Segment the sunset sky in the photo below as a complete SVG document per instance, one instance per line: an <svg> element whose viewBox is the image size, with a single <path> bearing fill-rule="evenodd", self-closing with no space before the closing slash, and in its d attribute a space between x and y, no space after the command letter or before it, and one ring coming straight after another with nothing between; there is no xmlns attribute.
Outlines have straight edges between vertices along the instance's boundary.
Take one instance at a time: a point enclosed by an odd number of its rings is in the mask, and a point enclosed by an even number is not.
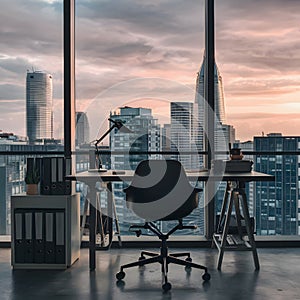
<svg viewBox="0 0 300 300"><path fill-rule="evenodd" d="M163 121L168 111L168 102L173 101L194 101L195 81L203 59L204 43L204 0L76 0L76 88L77 110L97 112L98 124L91 120L91 126L99 128L106 118L109 111L123 105L135 105L152 107L155 114ZM227 123L235 126L237 138L244 141L262 133L281 132L286 135L300 135L300 0L215 0L216 34L216 59L223 81L224 87ZM0 23L0 129L22 135L26 135L25 117L25 82L27 69L43 70L52 74L54 79L54 101L55 137L62 136L62 26L62 1L48 0L1 0Z"/></svg>

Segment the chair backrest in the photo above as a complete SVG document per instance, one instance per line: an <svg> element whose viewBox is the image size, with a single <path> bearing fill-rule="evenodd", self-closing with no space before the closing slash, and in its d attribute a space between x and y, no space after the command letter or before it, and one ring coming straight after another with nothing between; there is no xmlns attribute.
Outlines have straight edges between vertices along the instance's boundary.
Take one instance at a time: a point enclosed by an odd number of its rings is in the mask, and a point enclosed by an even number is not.
<svg viewBox="0 0 300 300"><path fill-rule="evenodd" d="M166 159L168 160L145 160L139 163L137 167L132 181L129 187L125 189L127 205L137 215L147 221L164 220L174 220L181 219L191 213L198 205L198 194L199 190L194 188L189 182L184 169L179 161Z"/></svg>

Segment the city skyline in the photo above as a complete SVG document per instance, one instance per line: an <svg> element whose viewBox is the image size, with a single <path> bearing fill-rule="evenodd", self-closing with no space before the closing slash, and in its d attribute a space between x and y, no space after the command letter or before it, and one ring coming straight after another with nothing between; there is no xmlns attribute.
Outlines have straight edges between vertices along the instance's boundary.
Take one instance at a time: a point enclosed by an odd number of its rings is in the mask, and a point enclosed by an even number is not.
<svg viewBox="0 0 300 300"><path fill-rule="evenodd" d="M89 102L102 92L118 83L133 79L155 77L176 81L195 90L195 78L202 60L204 44L204 1L165 1L155 4L151 2L123 1L119 3L103 1L83 1L77 0L76 34L77 72L77 111L84 111ZM265 132L282 132L286 135L297 135L300 126L299 103L300 92L298 83L300 79L299 71L300 63L298 50L299 45L298 14L300 3L296 1L264 0L241 1L229 0L215 3L216 17L216 59L223 78L227 121L236 128L238 139L246 140ZM4 0L0 14L0 34L1 42L0 65L0 108L2 112L0 119L0 129L25 136L25 86L24 75L27 69L33 66L53 74L54 82L54 131L57 138L62 137L62 1L40 1ZM162 98L167 96L170 101L181 101L173 90L162 91ZM106 115L100 115L104 121Z"/></svg>

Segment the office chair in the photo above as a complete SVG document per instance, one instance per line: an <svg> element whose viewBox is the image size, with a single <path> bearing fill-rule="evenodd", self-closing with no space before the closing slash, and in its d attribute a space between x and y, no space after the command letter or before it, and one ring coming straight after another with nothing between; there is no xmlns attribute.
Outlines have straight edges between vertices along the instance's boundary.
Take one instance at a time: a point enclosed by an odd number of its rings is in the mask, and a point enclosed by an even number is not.
<svg viewBox="0 0 300 300"><path fill-rule="evenodd" d="M125 188L127 206L139 217L145 219L144 225L134 225L130 226L130 230L136 233L137 237L142 234L142 229L146 229L156 234L161 241L160 253L154 253L146 251L142 251L138 261L120 266L120 271L116 275L117 280L120 281L125 277L124 269L136 266L142 266L157 262L162 265L161 269L164 276L164 283L162 287L164 291L169 291L172 287L167 278L168 264L172 263L184 266L188 269L193 268L203 269L205 271L202 277L203 281L210 281L210 276L206 267L192 262L192 258L188 252L169 254L167 244L168 237L177 230L190 229L196 229L196 226L184 226L182 219L191 213L198 205L198 193L203 189L194 188L189 182L183 167L180 162L173 160L143 160L137 167L132 181L129 187ZM166 234L160 231L154 222L157 221L169 221L171 220L177 220L178 224ZM178 257L186 257L185 261Z"/></svg>

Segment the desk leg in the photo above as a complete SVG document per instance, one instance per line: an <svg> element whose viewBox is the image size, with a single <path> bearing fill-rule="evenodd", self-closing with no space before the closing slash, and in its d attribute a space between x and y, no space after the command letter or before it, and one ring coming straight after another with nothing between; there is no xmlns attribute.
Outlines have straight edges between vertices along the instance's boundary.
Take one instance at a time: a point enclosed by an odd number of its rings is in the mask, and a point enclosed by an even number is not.
<svg viewBox="0 0 300 300"><path fill-rule="evenodd" d="M89 208L89 254L89 259L90 271L95 270L96 260L96 255L95 251L96 243L96 208L93 202L95 202L96 198L96 192L91 195L94 198L89 197L90 201Z"/></svg>
<svg viewBox="0 0 300 300"><path fill-rule="evenodd" d="M234 190L236 191L235 194L234 200L235 210L236 220L238 231L239 237L242 239L243 234L242 233L241 216L240 207L240 203L239 190Z"/></svg>
<svg viewBox="0 0 300 300"><path fill-rule="evenodd" d="M226 216L224 229L223 230L220 248L219 251L218 260L218 264L217 269L220 270L221 270L221 268L224 252L226 246L227 240L227 236L230 223L231 216L234 197L235 196L233 191L231 191L230 194L230 198L229 205Z"/></svg>
<svg viewBox="0 0 300 300"><path fill-rule="evenodd" d="M225 215L228 203L229 198L230 200L231 194L231 189L230 184L231 183L227 182L226 190L225 191L223 200L220 214L219 221L217 227L217 231L215 232L219 233L222 232L222 229L224 222Z"/></svg>
<svg viewBox="0 0 300 300"><path fill-rule="evenodd" d="M241 188L240 193L242 197L242 205L244 216L246 228L249 240L252 250L254 262L256 270L259 270L260 266L255 242L253 232L251 229L250 221L250 217L248 207L247 199L245 191L242 189Z"/></svg>
<svg viewBox="0 0 300 300"><path fill-rule="evenodd" d="M116 217L113 213L113 201L112 187L112 183L110 182L107 183L108 195L108 216L109 216L107 220L108 224L109 240L109 248L111 244L112 243L113 235L113 218Z"/></svg>
<svg viewBox="0 0 300 300"><path fill-rule="evenodd" d="M85 228L86 220L86 218L88 210L89 203L88 194L85 198L84 205L84 207L82 219L80 231L80 242L82 242L82 240Z"/></svg>

